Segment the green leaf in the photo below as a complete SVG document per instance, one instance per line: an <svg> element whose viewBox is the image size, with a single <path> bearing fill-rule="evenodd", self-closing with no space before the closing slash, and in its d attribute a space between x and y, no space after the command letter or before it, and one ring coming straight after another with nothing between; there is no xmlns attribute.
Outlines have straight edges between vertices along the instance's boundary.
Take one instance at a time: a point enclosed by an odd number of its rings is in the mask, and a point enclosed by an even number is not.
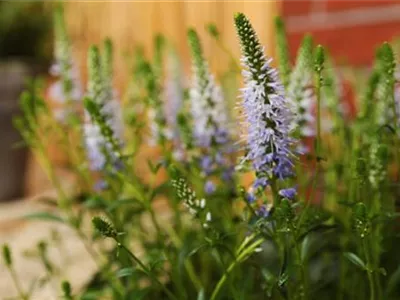
<svg viewBox="0 0 400 300"><path fill-rule="evenodd" d="M150 170L151 170L152 174L156 174L162 166L162 162L160 161L155 164L152 164L154 163L150 160L147 160L147 163Z"/></svg>
<svg viewBox="0 0 400 300"><path fill-rule="evenodd" d="M199 292L197 298L197 300L203 300L207 299L205 297L205 293L203 287Z"/></svg>
<svg viewBox="0 0 400 300"><path fill-rule="evenodd" d="M394 291L399 288L400 278L400 264L394 272L393 272L388 281L386 293L388 295Z"/></svg>
<svg viewBox="0 0 400 300"><path fill-rule="evenodd" d="M89 198L84 202L85 207L95 209L103 209L107 207L107 203L105 199L97 195L94 196Z"/></svg>
<svg viewBox="0 0 400 300"><path fill-rule="evenodd" d="M117 271L116 276L118 278L127 277L132 276L135 272L135 268L131 267L126 267L128 268L124 268Z"/></svg>
<svg viewBox="0 0 400 300"><path fill-rule="evenodd" d="M55 214L47 212L37 212L39 213L34 213L23 216L23 219L33 220L50 221L56 222L65 223L65 220L61 217Z"/></svg>
<svg viewBox="0 0 400 300"><path fill-rule="evenodd" d="M94 300L101 299L101 296L103 296L103 291L87 291L81 296L80 300Z"/></svg>
<svg viewBox="0 0 400 300"><path fill-rule="evenodd" d="M207 246L209 244L204 244L206 243L202 244L197 247L191 251L187 254L187 257L189 257L195 254L202 248Z"/></svg>
<svg viewBox="0 0 400 300"><path fill-rule="evenodd" d="M289 278L289 274L285 272L286 273L282 273L279 277L278 282L278 286L282 287L283 286L284 286L286 282L287 282Z"/></svg>
<svg viewBox="0 0 400 300"><path fill-rule="evenodd" d="M108 206L107 211L112 212L124 205L130 205L129 208L131 212L137 214L143 212L145 209L142 204L138 199L134 198L130 198L126 199L120 199L116 201L111 203L112 204Z"/></svg>
<svg viewBox="0 0 400 300"><path fill-rule="evenodd" d="M301 245L301 261L303 262L307 259L311 246L311 238L308 234L304 239Z"/></svg>
<svg viewBox="0 0 400 300"><path fill-rule="evenodd" d="M37 200L42 203L53 207L57 207L58 206L57 199L52 198L48 197L42 197Z"/></svg>
<svg viewBox="0 0 400 300"><path fill-rule="evenodd" d="M355 265L364 270L367 270L367 267L365 263L360 257L353 253L349 252L345 252L344 255L347 259Z"/></svg>
<svg viewBox="0 0 400 300"><path fill-rule="evenodd" d="M220 33L216 25L217 24L212 23L208 23L205 27L206 30L213 38L218 39L219 39L220 35Z"/></svg>
<svg viewBox="0 0 400 300"><path fill-rule="evenodd" d="M377 273L378 272L384 276L387 276L387 272L385 268L381 267L377 269Z"/></svg>

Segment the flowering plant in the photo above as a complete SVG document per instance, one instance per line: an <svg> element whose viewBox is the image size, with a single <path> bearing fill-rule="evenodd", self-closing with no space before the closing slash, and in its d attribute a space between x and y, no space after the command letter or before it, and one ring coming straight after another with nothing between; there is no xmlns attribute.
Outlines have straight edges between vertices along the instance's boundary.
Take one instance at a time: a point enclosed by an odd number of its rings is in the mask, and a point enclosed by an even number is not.
<svg viewBox="0 0 400 300"><path fill-rule="evenodd" d="M14 120L26 142L39 158L58 192L58 214L34 214L29 219L44 218L64 223L75 231L97 265L97 271L80 290L64 280L61 286L64 299L374 299L399 299L400 259L397 254L399 238L396 207L399 173L399 101L395 76L396 64L392 47L386 43L379 48L374 66L360 101L360 111L354 119L343 114L339 79L326 50L321 46L315 47L310 36L305 36L293 68L289 61L284 25L281 20L277 20L278 69L274 68L248 18L240 12L234 16L242 57L244 87L240 91L242 139L235 134L235 123L221 87L208 64L196 31L189 28L188 39L192 60L191 81L185 86L177 53L163 37L156 36L153 61L146 58L141 51L136 51L132 79L125 102L120 103L113 80L113 49L111 40L106 40L103 47L91 46L88 55L88 83L85 95L78 93L82 85L73 72L74 63L70 51L71 47L60 11L56 15L56 55L63 107L74 118L56 118L34 88L20 98L24 114ZM46 130L61 132L66 129L75 132L79 140L61 139L70 158L69 167L77 179L73 190L66 191L46 153ZM22 286L14 270L11 250L6 244L3 248L4 262L16 284L21 299L30 299L31 293ZM143 174L143 149L155 149ZM221 47L218 30L209 25L208 30ZM49 265L45 247L42 243L40 258ZM331 119L334 126L324 128L323 119ZM92 220L92 229L86 225L88 218ZM235 65L230 72L239 73Z"/></svg>

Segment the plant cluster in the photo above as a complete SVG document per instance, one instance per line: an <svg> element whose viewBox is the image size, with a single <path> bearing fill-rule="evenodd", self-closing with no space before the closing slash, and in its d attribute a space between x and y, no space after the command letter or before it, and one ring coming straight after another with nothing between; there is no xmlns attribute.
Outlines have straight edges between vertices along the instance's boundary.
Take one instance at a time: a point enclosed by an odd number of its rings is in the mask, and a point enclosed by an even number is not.
<svg viewBox="0 0 400 300"><path fill-rule="evenodd" d="M54 113L40 96L40 89L34 84L21 97L22 115L14 120L26 143L37 156L58 192L58 198L51 202L58 207L58 214L45 213L29 215L29 219L45 219L64 223L75 231L98 267L92 279L79 291L65 281L61 284L63 299L372 299L400 299L399 227L395 203L399 199L400 147L400 100L396 77L397 65L392 45L386 43L378 48L373 66L358 102L358 113L353 117L346 112L338 74L326 49L315 45L311 36L305 36L293 66L289 60L284 24L280 19L276 20L278 69L266 54L250 21L243 13L236 13L234 20L242 56L242 69L222 41L216 26L210 25L205 29L231 60L229 70L222 76L215 76L209 66L196 30L190 28L187 35L192 61L190 81L186 82L181 68L179 55L168 40L161 36L154 38L154 57L148 59L140 48L134 53L129 87L122 102L114 86L113 43L107 39L101 47L92 46L87 54L88 82L84 92L71 55L71 44L64 24L62 10L57 10L55 20L56 36L55 47L57 96L62 104ZM47 153L48 144L55 140L68 157L69 167L77 179L73 189L65 189ZM4 262L15 282L22 299L29 299L31 293L22 287L14 270L11 250L6 244L3 248ZM229 101L240 80L240 70L243 78L237 123ZM46 242L39 246L39 256L51 276L56 276L51 263L46 257ZM153 154L149 159L144 154L149 151ZM87 226L87 219L92 220L92 227Z"/></svg>
<svg viewBox="0 0 400 300"><path fill-rule="evenodd" d="M50 12L50 6L41 1L24 2L6 1L2 0L0 3L0 58L4 59L15 58L32 60L47 63L50 55L48 49L51 49L47 43L51 26L51 19L47 18Z"/></svg>

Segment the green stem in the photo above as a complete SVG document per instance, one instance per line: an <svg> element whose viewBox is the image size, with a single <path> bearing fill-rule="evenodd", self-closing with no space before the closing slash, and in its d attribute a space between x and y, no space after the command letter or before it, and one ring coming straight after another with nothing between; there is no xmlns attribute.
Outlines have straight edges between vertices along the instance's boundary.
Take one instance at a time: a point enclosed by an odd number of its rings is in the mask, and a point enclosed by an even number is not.
<svg viewBox="0 0 400 300"><path fill-rule="evenodd" d="M65 151L68 156L69 161L70 161L73 166L72 167L76 174L81 178L82 178L85 183L86 187L90 190L92 188L91 184L92 184L89 173L88 173L86 169L82 170L83 169L79 167L79 162L80 156L79 158L78 154L74 155L71 152L69 148L74 146L71 142L69 136L62 132L60 132L63 138ZM77 132L78 132L81 137L82 135L81 130L78 129ZM74 145L80 149L79 147Z"/></svg>
<svg viewBox="0 0 400 300"><path fill-rule="evenodd" d="M301 295L301 299L307 300L308 299L308 287L307 272L305 266L301 257L301 253L300 249L299 244L296 240L295 236L293 234L293 243L294 241L296 255L299 262L301 276L301 280L303 284L303 291Z"/></svg>
<svg viewBox="0 0 400 300"><path fill-rule="evenodd" d="M162 283L159 280L138 257L131 252L127 247L120 243L116 240L117 244L118 242L118 247L119 247L125 250L128 254L142 269L153 281L159 285L168 296L171 299L178 300L170 290Z"/></svg>
<svg viewBox="0 0 400 300"><path fill-rule="evenodd" d="M337 300L343 300L346 289L346 283L349 281L346 279L347 271L347 259L342 255L341 254L339 264L340 268L339 287L338 293L337 296ZM344 232L345 234L341 237L340 238L340 247L343 252L345 252L347 247L348 241L348 237L347 233L349 232L347 226L344 226Z"/></svg>
<svg viewBox="0 0 400 300"><path fill-rule="evenodd" d="M226 281L228 276L237 265L242 262L247 258L253 253L255 249L259 247L263 241L263 239L259 239L248 247L249 248L245 248L243 247L243 243L239 248L238 250L242 249L244 248L244 249L235 260L229 266L224 274L220 279L215 288L211 296L210 300L214 300L216 299L219 292ZM246 244L248 243L248 239L243 242Z"/></svg>
<svg viewBox="0 0 400 300"><path fill-rule="evenodd" d="M18 277L15 271L12 267L8 267L12 280L13 281L18 293L19 297L24 300L28 300L29 298L29 296L24 292L18 279Z"/></svg>
<svg viewBox="0 0 400 300"><path fill-rule="evenodd" d="M231 50L220 40L222 39L217 39L217 44L221 49L223 51L230 57L231 62L234 67L234 72L237 72L235 73L240 74L241 68L239 64L238 65L237 60L235 56Z"/></svg>
<svg viewBox="0 0 400 300"><path fill-rule="evenodd" d="M363 239L362 244L365 255L367 266L367 273L369 285L370 293L370 300L375 300L375 286L373 274L372 265L369 249L366 239Z"/></svg>
<svg viewBox="0 0 400 300"><path fill-rule="evenodd" d="M69 208L67 197L58 178L55 173L54 169L45 151L43 144L39 140L37 144L38 150L38 154L37 152L38 157L41 162L44 169L50 181L56 190L57 193L60 199L59 205L61 209L65 209L65 210Z"/></svg>
<svg viewBox="0 0 400 300"><path fill-rule="evenodd" d="M84 246L86 250L95 263L99 268L101 267L97 259L97 254L93 250L89 244L87 243L87 239L85 235L81 230L81 229L76 226L71 221L74 217L71 208L71 206L59 180L55 173L51 163L47 155L46 155L44 147L41 141L38 141L37 146L38 144L38 155L39 159L49 178L55 188L58 195L60 199L59 205L61 210L63 210L67 215L70 221L71 226L77 234Z"/></svg>
<svg viewBox="0 0 400 300"><path fill-rule="evenodd" d="M316 90L317 104L317 110L316 114L317 120L317 133L316 146L316 150L317 162L320 160L321 156L321 144L322 140L321 133L321 81L322 79L320 74L319 74L317 82Z"/></svg>
<svg viewBox="0 0 400 300"><path fill-rule="evenodd" d="M201 281L194 271L194 267L192 263L189 259L185 259L184 265L189 276L189 277L196 288L198 292L199 291L203 289ZM171 238L171 241L174 243L175 247L179 248L182 247L182 242L179 236L171 226L167 225L166 224L165 229Z"/></svg>
<svg viewBox="0 0 400 300"><path fill-rule="evenodd" d="M271 181L271 189L273 196L273 204L276 209L279 206L280 202L280 198L278 192L277 183L275 178L274 177Z"/></svg>

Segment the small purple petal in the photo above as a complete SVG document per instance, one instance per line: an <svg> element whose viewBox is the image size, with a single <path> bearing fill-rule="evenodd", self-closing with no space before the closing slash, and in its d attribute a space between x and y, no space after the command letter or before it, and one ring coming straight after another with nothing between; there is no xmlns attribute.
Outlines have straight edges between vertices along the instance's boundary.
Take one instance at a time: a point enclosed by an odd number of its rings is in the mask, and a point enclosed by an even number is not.
<svg viewBox="0 0 400 300"><path fill-rule="evenodd" d="M297 192L295 188L286 188L288 189L283 189L279 191L279 195L285 198L292 200L296 196Z"/></svg>
<svg viewBox="0 0 400 300"><path fill-rule="evenodd" d="M207 194L211 194L215 192L216 188L215 184L211 181L209 181L211 180L207 181L204 187L205 193Z"/></svg>
<svg viewBox="0 0 400 300"><path fill-rule="evenodd" d="M263 217L264 218L268 217L270 212L268 208L264 205L262 205L256 212L256 213L259 217Z"/></svg>
<svg viewBox="0 0 400 300"><path fill-rule="evenodd" d="M253 185L254 189L261 188L265 188L269 183L267 179L268 178L263 177L262 178L258 178L254 181Z"/></svg>
<svg viewBox="0 0 400 300"><path fill-rule="evenodd" d="M256 199L255 195L252 193L247 193L246 195L246 199L249 203L253 203Z"/></svg>
<svg viewBox="0 0 400 300"><path fill-rule="evenodd" d="M108 185L106 181L104 180L100 180L96 182L94 186L94 190L98 192L99 192L106 190L108 187Z"/></svg>
<svg viewBox="0 0 400 300"><path fill-rule="evenodd" d="M211 157L212 156L203 156L201 159L200 166L201 164L201 169L207 174L211 173L213 170L213 161Z"/></svg>

